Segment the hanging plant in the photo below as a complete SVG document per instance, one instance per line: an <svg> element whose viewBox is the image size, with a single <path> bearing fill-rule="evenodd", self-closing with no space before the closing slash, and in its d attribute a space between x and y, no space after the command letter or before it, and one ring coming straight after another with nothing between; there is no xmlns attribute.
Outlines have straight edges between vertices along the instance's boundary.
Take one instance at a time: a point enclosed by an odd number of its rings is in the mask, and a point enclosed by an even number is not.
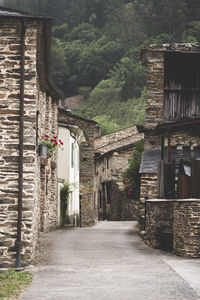
<svg viewBox="0 0 200 300"><path fill-rule="evenodd" d="M50 136L47 134L45 134L42 138L40 142L40 145L46 145L48 149L48 155L50 156L54 155L53 154L56 150L64 145L62 141L59 139L58 141L58 136Z"/></svg>

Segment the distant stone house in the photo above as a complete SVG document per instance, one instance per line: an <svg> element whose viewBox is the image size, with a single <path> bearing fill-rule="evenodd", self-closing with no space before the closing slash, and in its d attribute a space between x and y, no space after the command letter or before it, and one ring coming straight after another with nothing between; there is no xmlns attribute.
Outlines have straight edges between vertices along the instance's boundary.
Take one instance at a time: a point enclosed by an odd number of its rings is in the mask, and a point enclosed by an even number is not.
<svg viewBox="0 0 200 300"><path fill-rule="evenodd" d="M199 164L200 154L200 132L199 128L200 122L200 46L192 44L166 44L164 45L151 45L150 47L143 49L141 54L142 58L147 64L147 83L146 114L144 130L144 150L140 169L141 179L141 196L140 227L147 243L151 246L170 249L180 255L191 257L200 257L200 244L199 240L200 232L200 190L199 186L200 174Z"/></svg>
<svg viewBox="0 0 200 300"><path fill-rule="evenodd" d="M1 179L0 186L0 267L4 268L25 265L33 259L37 245L39 232L52 229L58 226L57 186L56 155L49 159L39 156L38 147L41 138L44 134L57 135L58 131L57 109L60 96L53 86L50 79L51 19L0 8L0 46L1 52L0 59L1 63L0 74L0 138L1 142L0 149L0 175Z"/></svg>
<svg viewBox="0 0 200 300"><path fill-rule="evenodd" d="M58 166L58 174L63 174L62 178L58 178L59 184L58 182L59 188L62 184L62 179L64 179L70 183L74 181L74 187L72 183L72 192L69 205L76 206L71 216L69 216L69 221L73 224L79 226L79 225L83 226L91 224L98 219L97 212L97 205L96 200L94 197L94 141L95 137L99 136L99 125L94 121L86 119L77 115L73 114L65 109L61 108L59 110L59 131L60 137L64 136L64 140L70 138L66 144L65 142L64 153L60 152L61 159ZM69 165L72 173L67 175L68 170ZM80 193L80 199L78 198ZM68 155L69 161L67 158Z"/></svg>
<svg viewBox="0 0 200 300"><path fill-rule="evenodd" d="M123 184L122 173L128 168L130 159L131 159L135 143L143 138L143 134L139 133L136 126L132 126L127 128L95 139L95 194L98 204L98 214L99 220L130 220L136 218L136 213L133 201L126 198L123 192Z"/></svg>

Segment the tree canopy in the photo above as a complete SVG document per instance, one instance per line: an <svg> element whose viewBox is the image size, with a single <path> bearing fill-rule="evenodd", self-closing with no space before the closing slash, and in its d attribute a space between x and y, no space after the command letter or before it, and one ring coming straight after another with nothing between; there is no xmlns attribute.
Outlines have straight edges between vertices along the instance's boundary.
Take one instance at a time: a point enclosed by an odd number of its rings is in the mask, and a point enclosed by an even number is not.
<svg viewBox="0 0 200 300"><path fill-rule="evenodd" d="M94 118L102 116L101 120L113 122L122 127L133 124L144 119L144 102L145 68L141 63L139 57L141 48L152 43L185 42L200 43L200 0L194 0L41 0L5 0L4 5L9 8L14 8L54 18L53 31L53 78L58 87L65 93L66 97L73 96L84 90L88 91L84 105L77 113ZM119 112L115 109L117 104ZM131 114L132 120L128 119Z"/></svg>

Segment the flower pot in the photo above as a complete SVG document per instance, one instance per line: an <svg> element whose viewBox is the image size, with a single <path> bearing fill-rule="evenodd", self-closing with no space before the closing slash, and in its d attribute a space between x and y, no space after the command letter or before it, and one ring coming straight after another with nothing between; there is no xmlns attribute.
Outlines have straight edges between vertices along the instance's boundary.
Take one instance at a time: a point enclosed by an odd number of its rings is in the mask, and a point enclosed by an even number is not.
<svg viewBox="0 0 200 300"><path fill-rule="evenodd" d="M44 144L40 144L39 147L39 155L42 156L47 157L48 155L48 146Z"/></svg>

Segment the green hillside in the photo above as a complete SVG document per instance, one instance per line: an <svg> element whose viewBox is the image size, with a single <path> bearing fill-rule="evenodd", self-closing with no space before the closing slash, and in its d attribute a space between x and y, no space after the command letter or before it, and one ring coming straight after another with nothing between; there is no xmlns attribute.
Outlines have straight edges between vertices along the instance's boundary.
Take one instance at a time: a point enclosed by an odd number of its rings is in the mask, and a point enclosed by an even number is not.
<svg viewBox="0 0 200 300"><path fill-rule="evenodd" d="M4 5L11 8L19 9L54 17L53 36L53 78L57 85L64 93L66 97L81 94L85 95L85 103L77 113L101 122L104 128L104 132L108 132L137 123L142 123L144 119L145 79L145 68L140 61L140 51L144 46L154 43L183 42L200 42L200 0L194 0L79 0L5 0Z"/></svg>

